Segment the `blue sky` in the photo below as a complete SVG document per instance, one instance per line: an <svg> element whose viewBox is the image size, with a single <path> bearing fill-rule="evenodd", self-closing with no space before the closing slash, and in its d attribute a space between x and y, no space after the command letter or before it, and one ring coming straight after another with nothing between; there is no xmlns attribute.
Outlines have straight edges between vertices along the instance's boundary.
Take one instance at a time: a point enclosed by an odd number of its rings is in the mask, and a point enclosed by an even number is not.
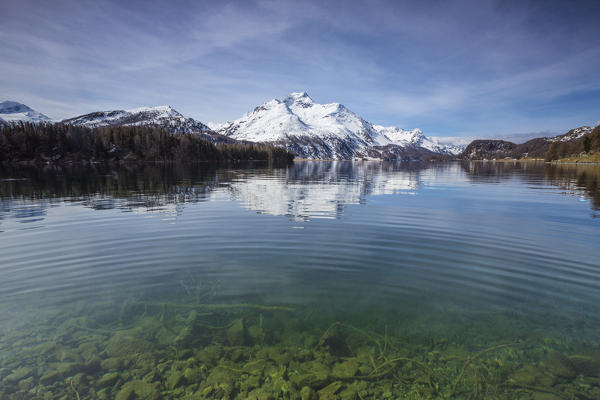
<svg viewBox="0 0 600 400"><path fill-rule="evenodd" d="M316 102L340 102L371 122L410 129L418 127L431 136L503 136L518 133L560 133L579 125L599 123L600 111L600 1L580 1L342 1L167 1L23 1L4 2L0 16L0 99L18 100L58 120L93 111L168 104L185 114L206 122L232 120L271 98L282 98L291 91L307 91Z"/></svg>

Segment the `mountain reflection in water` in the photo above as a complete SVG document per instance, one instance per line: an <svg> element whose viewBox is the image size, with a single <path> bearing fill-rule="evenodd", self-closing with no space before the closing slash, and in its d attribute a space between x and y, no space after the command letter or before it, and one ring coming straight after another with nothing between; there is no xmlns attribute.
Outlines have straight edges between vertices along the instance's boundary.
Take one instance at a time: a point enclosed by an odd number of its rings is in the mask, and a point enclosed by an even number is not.
<svg viewBox="0 0 600 400"><path fill-rule="evenodd" d="M447 164L412 163L402 164L371 162L296 162L293 166L283 169L255 168L219 168L173 164L159 165L125 165L111 168L106 166L85 166L6 169L0 170L0 220L10 215L18 219L44 217L46 208L57 202L77 203L98 210L115 208L135 212L159 212L176 214L182 211L186 204L207 201L223 196L236 200L243 207L263 214L288 216L292 220L305 221L316 218L342 218L345 206L366 203L367 197L390 194L416 195L419 189L435 188L451 175L453 184L500 183L515 179L530 185L557 187L571 195L582 195L590 199L591 207L595 210L600 209L600 167L593 165L550 165L539 163L478 162ZM30 205L13 208L12 204L15 199Z"/></svg>

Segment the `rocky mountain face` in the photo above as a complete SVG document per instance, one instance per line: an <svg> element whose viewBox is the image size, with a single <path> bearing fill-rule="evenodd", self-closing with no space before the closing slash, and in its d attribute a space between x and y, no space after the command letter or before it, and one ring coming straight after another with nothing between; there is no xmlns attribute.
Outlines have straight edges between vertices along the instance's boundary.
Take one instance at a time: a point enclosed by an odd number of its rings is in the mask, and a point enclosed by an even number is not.
<svg viewBox="0 0 600 400"><path fill-rule="evenodd" d="M126 110L100 111L87 114L61 121L62 123L93 128L112 126L147 126L166 129L174 133L193 133L201 135L213 142L223 142L232 143L234 140L217 134L204 124L191 118L184 116L170 106L158 106L156 107L144 107Z"/></svg>
<svg viewBox="0 0 600 400"><path fill-rule="evenodd" d="M532 139L524 143L518 144L511 142L500 140L476 140L470 143L459 156L459 158L470 160L486 160L510 158L516 159L529 158L538 158L543 159L546 155L553 143L564 143L575 142L592 132L593 128L588 126L583 126L571 130L564 134L552 137L544 137Z"/></svg>
<svg viewBox="0 0 600 400"><path fill-rule="evenodd" d="M398 128L375 125L365 120L339 103L321 104L315 103L306 92L292 93L282 100L273 99L257 107L237 120L218 126L216 132L237 140L277 144L286 148L300 158L317 159L345 159L366 158L421 159L433 156L458 154L462 148L442 145L435 140L427 137L418 129L408 131Z"/></svg>
<svg viewBox="0 0 600 400"><path fill-rule="evenodd" d="M4 122L20 122L18 121L35 123L46 122L52 122L52 120L47 116L21 103L10 101L5 101L0 103L0 124Z"/></svg>
<svg viewBox="0 0 600 400"><path fill-rule="evenodd" d="M188 132L188 133L207 132L211 129L202 123L191 118L185 117L170 106L159 106L157 107L144 107L126 110L103 111L90 113L61 121L63 123L94 128L108 126L149 126L165 128L175 133Z"/></svg>

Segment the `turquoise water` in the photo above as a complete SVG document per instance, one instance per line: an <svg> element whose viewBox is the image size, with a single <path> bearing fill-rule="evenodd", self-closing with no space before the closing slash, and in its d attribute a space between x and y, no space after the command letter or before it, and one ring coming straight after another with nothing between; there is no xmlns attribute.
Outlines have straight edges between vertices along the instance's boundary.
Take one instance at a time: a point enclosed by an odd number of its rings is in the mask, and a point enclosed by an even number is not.
<svg viewBox="0 0 600 400"><path fill-rule="evenodd" d="M600 167L516 163L390 164L371 162L298 162L284 169L166 165L0 169L0 399L243 399L489 398L494 399L600 399Z"/></svg>

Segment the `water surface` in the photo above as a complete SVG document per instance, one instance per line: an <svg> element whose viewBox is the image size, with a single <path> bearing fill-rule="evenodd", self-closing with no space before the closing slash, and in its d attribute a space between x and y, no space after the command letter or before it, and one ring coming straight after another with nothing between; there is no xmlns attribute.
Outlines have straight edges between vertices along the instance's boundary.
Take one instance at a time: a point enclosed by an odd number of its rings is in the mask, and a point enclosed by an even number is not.
<svg viewBox="0 0 600 400"><path fill-rule="evenodd" d="M298 162L285 169L167 165L12 168L0 169L0 399L44 398L155 399L253 398L258 399L474 398L523 399L600 399L600 167L547 165L542 163L392 164L369 162Z"/></svg>

